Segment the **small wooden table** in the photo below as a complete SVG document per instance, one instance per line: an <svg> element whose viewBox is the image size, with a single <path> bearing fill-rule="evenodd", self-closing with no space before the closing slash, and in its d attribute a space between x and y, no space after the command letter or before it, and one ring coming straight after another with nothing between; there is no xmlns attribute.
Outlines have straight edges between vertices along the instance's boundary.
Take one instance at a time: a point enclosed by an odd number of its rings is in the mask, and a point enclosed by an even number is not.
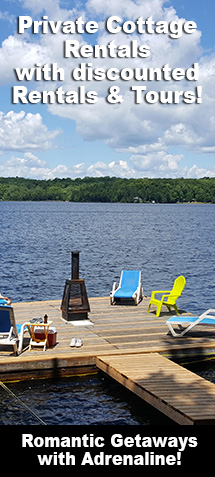
<svg viewBox="0 0 215 477"><path fill-rule="evenodd" d="M43 351L45 351L47 346L48 346L48 337L49 327L53 322L54 321L49 321L46 323L32 323L28 322L24 324L27 326L27 327L30 334L31 338L29 346L29 350L31 350L31 347L34 346L43 346ZM39 327L43 328L44 334L44 338L40 339L35 337L35 328L37 328Z"/></svg>

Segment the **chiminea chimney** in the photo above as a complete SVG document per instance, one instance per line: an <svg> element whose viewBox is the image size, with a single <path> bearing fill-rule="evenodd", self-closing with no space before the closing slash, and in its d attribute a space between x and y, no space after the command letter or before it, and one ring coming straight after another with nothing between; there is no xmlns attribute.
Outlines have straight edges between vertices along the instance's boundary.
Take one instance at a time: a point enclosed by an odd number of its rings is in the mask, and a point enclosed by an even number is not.
<svg viewBox="0 0 215 477"><path fill-rule="evenodd" d="M63 296L61 304L62 316L66 321L75 320L82 320L88 318L88 312L90 312L90 308L87 295L85 284L83 279L79 279L79 251L73 251L71 258L71 279L67 279L65 285Z"/></svg>
<svg viewBox="0 0 215 477"><path fill-rule="evenodd" d="M79 251L72 251L71 254L71 278L74 279L79 279Z"/></svg>

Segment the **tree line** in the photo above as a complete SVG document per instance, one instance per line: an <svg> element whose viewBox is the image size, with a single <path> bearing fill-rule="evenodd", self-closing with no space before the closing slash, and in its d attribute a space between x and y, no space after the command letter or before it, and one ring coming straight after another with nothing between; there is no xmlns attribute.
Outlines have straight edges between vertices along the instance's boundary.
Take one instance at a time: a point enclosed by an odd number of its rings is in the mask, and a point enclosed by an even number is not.
<svg viewBox="0 0 215 477"><path fill-rule="evenodd" d="M129 179L113 177L101 177L97 178L89 177L72 179L70 178L56 178L52 180L40 180L15 177L4 178L0 176L0 200L5 201L60 201L83 202L123 202L132 203L136 202L145 203L175 203L194 202L215 203L215 178L206 177L199 179L187 179L183 178L173 179L153 179L147 178L133 179Z"/></svg>

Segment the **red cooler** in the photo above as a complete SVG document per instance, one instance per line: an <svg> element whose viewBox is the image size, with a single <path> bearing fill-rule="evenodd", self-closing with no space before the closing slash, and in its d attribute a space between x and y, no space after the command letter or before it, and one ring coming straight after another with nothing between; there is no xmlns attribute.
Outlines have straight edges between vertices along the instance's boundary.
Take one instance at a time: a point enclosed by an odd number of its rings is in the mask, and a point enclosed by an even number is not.
<svg viewBox="0 0 215 477"><path fill-rule="evenodd" d="M56 345L57 335L57 331L55 327L50 327L48 333L48 346L51 347L55 345ZM35 338L42 341L43 339L44 341L45 337L44 331L42 327L35 327Z"/></svg>

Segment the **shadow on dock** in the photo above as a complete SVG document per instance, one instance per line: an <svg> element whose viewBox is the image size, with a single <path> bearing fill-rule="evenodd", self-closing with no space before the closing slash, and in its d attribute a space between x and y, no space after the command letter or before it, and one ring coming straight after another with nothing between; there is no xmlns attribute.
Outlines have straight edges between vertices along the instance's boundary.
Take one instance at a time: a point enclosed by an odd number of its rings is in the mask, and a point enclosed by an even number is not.
<svg viewBox="0 0 215 477"><path fill-rule="evenodd" d="M215 424L215 385L212 383L191 372L157 353L150 354L133 355L102 357L97 357L97 366L103 371L135 394L171 419L179 424L190 425Z"/></svg>

